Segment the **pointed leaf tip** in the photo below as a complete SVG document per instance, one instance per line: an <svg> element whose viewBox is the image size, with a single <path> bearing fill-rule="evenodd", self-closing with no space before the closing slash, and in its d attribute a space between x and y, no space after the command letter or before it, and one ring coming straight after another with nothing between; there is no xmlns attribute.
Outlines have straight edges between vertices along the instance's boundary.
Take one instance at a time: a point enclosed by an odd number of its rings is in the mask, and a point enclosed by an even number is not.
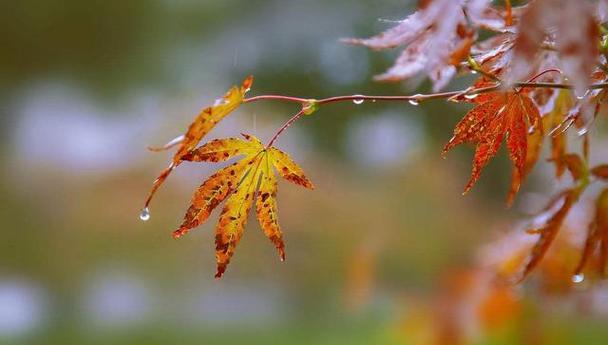
<svg viewBox="0 0 608 345"><path fill-rule="evenodd" d="M249 92L253 84L254 79L253 75L248 75L243 81L241 89L243 93Z"/></svg>

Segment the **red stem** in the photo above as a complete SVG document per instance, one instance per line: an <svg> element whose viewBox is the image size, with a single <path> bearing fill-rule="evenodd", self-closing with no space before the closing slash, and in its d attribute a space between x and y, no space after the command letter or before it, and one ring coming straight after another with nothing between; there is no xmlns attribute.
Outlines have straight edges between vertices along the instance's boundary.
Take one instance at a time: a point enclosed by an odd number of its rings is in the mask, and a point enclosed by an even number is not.
<svg viewBox="0 0 608 345"><path fill-rule="evenodd" d="M267 148L272 147L275 142L281 134L304 114L305 109L303 108L293 116L286 122L283 125L275 134L267 144Z"/></svg>
<svg viewBox="0 0 608 345"><path fill-rule="evenodd" d="M563 73L560 69L554 68L550 68L552 69L547 69L540 72L528 80L528 83L532 82L546 73L555 72L562 74Z"/></svg>
<svg viewBox="0 0 608 345"><path fill-rule="evenodd" d="M279 100L291 102L303 103L307 102L307 99L300 98L298 97L294 97L279 95L260 95L262 96L257 96L249 98L244 99L242 103L250 103L255 102L261 100Z"/></svg>

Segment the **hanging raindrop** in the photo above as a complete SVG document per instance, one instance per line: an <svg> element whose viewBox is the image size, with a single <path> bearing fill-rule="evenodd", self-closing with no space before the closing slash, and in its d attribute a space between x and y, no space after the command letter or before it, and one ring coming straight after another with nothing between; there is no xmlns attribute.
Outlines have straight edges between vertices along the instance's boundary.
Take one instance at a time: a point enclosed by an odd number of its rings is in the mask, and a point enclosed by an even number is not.
<svg viewBox="0 0 608 345"><path fill-rule="evenodd" d="M416 106L419 105L419 101L416 99L410 99L408 102L412 105Z"/></svg>
<svg viewBox="0 0 608 345"><path fill-rule="evenodd" d="M571 278L573 283L579 283L583 282L585 278L584 274L580 273L575 275Z"/></svg>
<svg viewBox="0 0 608 345"><path fill-rule="evenodd" d="M145 207L141 212L139 216L139 218L143 221L147 221L149 220L151 216L150 215L149 208L147 207Z"/></svg>

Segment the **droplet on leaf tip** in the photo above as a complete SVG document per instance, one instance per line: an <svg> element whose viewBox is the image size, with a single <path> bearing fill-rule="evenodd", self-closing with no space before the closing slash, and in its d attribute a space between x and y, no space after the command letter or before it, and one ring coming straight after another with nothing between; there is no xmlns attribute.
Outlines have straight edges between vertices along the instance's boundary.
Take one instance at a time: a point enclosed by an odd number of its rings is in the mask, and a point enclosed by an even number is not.
<svg viewBox="0 0 608 345"><path fill-rule="evenodd" d="M148 221L151 217L148 206L147 208L146 206L141 212L139 216L139 218L143 221Z"/></svg>
<svg viewBox="0 0 608 345"><path fill-rule="evenodd" d="M573 275L571 279L573 283L579 283L583 282L585 278L584 274L580 273Z"/></svg>

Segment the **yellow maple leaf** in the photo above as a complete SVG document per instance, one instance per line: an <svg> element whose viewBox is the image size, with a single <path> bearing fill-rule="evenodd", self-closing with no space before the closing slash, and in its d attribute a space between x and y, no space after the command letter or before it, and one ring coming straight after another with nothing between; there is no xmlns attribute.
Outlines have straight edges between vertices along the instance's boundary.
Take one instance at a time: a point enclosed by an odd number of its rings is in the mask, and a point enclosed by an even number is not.
<svg viewBox="0 0 608 345"><path fill-rule="evenodd" d="M213 210L226 199L217 225L215 240L216 244L217 278L222 276L244 231L249 213L255 198L257 218L264 233L273 243L279 252L282 261L285 257L284 246L281 229L278 222L278 214L276 198L277 184L274 168L286 180L310 189L314 187L301 168L285 153L274 147L266 147L254 136L243 134L246 140L237 138L217 139L203 145L183 155L182 160L201 162L221 162L237 156L245 156L235 163L218 171L206 179L196 191L189 208L180 227L173 234L174 238L180 237L207 220Z"/></svg>

